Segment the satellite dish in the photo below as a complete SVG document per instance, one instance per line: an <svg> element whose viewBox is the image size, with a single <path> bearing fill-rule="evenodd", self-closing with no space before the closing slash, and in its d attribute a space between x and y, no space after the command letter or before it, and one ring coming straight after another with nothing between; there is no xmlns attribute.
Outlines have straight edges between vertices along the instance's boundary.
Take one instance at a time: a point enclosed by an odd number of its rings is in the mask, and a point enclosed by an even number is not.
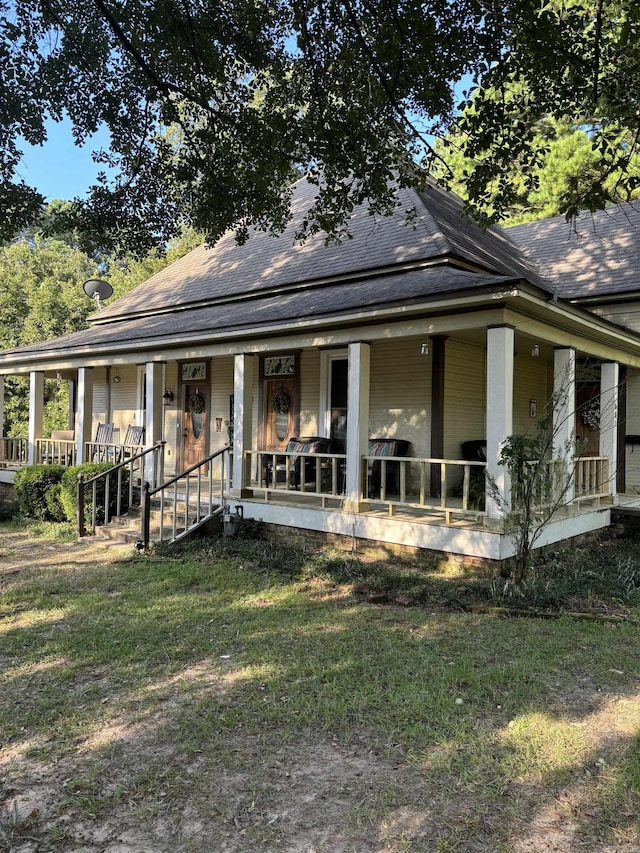
<svg viewBox="0 0 640 853"><path fill-rule="evenodd" d="M101 299L108 299L113 293L113 287L106 281L98 279L90 279L84 282L83 287L85 294L94 300L99 311L101 308Z"/></svg>

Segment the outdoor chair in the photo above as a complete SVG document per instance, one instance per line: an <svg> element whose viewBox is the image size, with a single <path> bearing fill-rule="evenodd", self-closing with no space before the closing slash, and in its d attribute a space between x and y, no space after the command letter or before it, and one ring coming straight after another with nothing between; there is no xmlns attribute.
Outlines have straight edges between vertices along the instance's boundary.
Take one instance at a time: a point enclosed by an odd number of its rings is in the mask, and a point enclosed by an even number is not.
<svg viewBox="0 0 640 853"><path fill-rule="evenodd" d="M144 438L145 430L144 426L129 425L123 442L118 453L118 462L125 461L135 455L140 449L144 443Z"/></svg>
<svg viewBox="0 0 640 853"><path fill-rule="evenodd" d="M114 441L114 432L115 428L113 423L99 423L96 432L96 436L94 442L94 450L92 460L94 462L108 462L112 461L113 455L113 448L105 445L113 445Z"/></svg>
<svg viewBox="0 0 640 853"><path fill-rule="evenodd" d="M321 461L295 455L289 459L289 486L294 489L300 489L301 482L304 482L305 488L311 491L316 491L317 473L316 467ZM312 437L290 438L286 448L286 453L304 454L329 453L330 439L325 437L313 436ZM275 485L286 484L287 458L279 455L276 459L275 474ZM267 487L274 483L273 470L273 457L269 456L265 458L264 476Z"/></svg>
<svg viewBox="0 0 640 853"><path fill-rule="evenodd" d="M409 442L405 440L392 438L369 438L367 456L386 457L403 457L408 455ZM379 497L381 492L382 476L382 466L380 461L369 459L367 471L367 496L371 498ZM385 493L398 495L400 491L400 462L386 462Z"/></svg>

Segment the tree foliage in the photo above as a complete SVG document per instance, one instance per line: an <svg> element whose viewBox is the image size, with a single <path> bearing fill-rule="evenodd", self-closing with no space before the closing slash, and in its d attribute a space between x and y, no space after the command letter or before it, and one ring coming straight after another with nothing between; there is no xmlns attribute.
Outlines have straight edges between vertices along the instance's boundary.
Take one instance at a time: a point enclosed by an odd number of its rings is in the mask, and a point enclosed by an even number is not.
<svg viewBox="0 0 640 853"><path fill-rule="evenodd" d="M469 202L477 216L489 220L495 218L498 203L502 225L513 225L558 215L565 211L576 193L584 195L595 182L602 181L608 199L612 201L625 201L638 195L639 190L623 185L625 176L618 170L603 175L601 160L592 143L588 130L573 123L545 118L538 124L534 145L542 152L537 163L530 167L523 163L513 162L511 174L511 197L507 206L504 199L495 199L501 191L499 179L487 184L485 196L481 202L469 200L467 182L474 169L474 161L464 154L466 141L454 133L435 144L442 159L436 166L436 175L447 181L448 186ZM640 153L635 153L630 159L629 169L640 174Z"/></svg>
<svg viewBox="0 0 640 853"><path fill-rule="evenodd" d="M462 109L458 129L473 167L465 179L468 196L476 206L491 197L490 215L497 219L513 200L513 164L526 172L542 156L536 129L542 116L585 123L599 166L587 184L574 186L563 201L564 211L603 206L611 195L605 179L612 170L620 174L620 187L635 188L638 179L629 166L637 141L640 80L640 8L634 0L510 0L499 4L476 0L428 0L315 2L311 0L223 0L119 0L0 0L0 100L3 112L0 133L0 240L24 225L41 201L34 189L12 181L19 158L19 136L36 145L45 140L45 117L70 116L78 143L105 124L112 142L98 158L118 171L112 183L105 177L74 210L75 224L143 254L155 242L165 242L184 225L194 226L213 241L231 226L243 240L253 227L280 230L289 216L291 176L303 172L318 184L317 198L302 230L341 235L353 205L367 198L374 212L387 212L395 206L394 185L421 184L434 162L433 137L447 134ZM468 90L458 96L460 80Z"/></svg>

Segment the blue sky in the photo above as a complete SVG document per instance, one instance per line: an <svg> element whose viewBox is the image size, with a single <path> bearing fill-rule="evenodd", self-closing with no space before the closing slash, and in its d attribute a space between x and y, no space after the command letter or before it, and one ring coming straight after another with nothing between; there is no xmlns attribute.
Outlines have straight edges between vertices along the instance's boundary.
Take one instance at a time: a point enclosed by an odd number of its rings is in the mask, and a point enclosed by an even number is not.
<svg viewBox="0 0 640 853"><path fill-rule="evenodd" d="M68 199L83 197L96 178L99 171L104 170L104 166L94 163L91 157L92 151L108 144L108 132L99 133L82 148L75 146L71 131L71 121L65 120L59 123L48 121L47 126L48 139L45 145L37 147L23 146L24 155L18 170L18 176L41 192L50 200L57 198Z"/></svg>

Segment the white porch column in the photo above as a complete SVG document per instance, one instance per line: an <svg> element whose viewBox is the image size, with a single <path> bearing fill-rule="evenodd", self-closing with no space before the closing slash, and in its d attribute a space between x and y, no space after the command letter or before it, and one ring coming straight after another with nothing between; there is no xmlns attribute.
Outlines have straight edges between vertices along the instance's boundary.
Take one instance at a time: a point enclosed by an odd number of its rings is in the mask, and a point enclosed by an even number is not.
<svg viewBox="0 0 640 853"><path fill-rule="evenodd" d="M93 389L93 368L78 368L76 396L77 401L75 430L76 442L76 464L82 464L84 460L84 451L85 443L92 441Z"/></svg>
<svg viewBox="0 0 640 853"><path fill-rule="evenodd" d="M572 459L575 455L575 413L576 409L575 390L576 366L575 348L564 348L554 350L554 401L553 424L553 458L566 458L568 476L565 499L568 504L572 500L574 495L574 483Z"/></svg>
<svg viewBox="0 0 640 853"><path fill-rule="evenodd" d="M231 495L236 498L251 496L252 492L248 487L250 484L245 457L246 452L251 449L252 441L253 388L255 357L247 354L236 354L234 358L234 398L233 421L234 428L233 439L233 477Z"/></svg>
<svg viewBox="0 0 640 853"><path fill-rule="evenodd" d="M612 496L617 495L618 445L618 422L619 364L614 362L601 364L600 393L600 455L609 459L609 489Z"/></svg>
<svg viewBox="0 0 640 853"><path fill-rule="evenodd" d="M145 435L145 448L153 447L157 443L162 440L162 428L163 408L162 403L164 367L164 362L148 362L145 367L146 381L146 395L145 404L146 412ZM145 478L152 488L156 485L154 481L154 454L148 454L145 458Z"/></svg>
<svg viewBox="0 0 640 853"><path fill-rule="evenodd" d="M370 345L362 342L349 343L348 370L348 400L349 412L347 425L346 452L345 492L346 496L345 507L346 511L357 512L364 507L362 483L361 457L367 452L368 446L370 391Z"/></svg>
<svg viewBox="0 0 640 853"><path fill-rule="evenodd" d="M29 413L28 438L28 464L33 465L36 461L36 440L42 438L44 391L44 373L40 371L31 371L30 376Z"/></svg>
<svg viewBox="0 0 640 853"><path fill-rule="evenodd" d="M487 489L486 510L488 517L503 518L510 504L511 483L509 474L506 468L498 464L503 443L506 438L513 433L513 388L514 366L514 328L509 326L488 327L487 333L486 431L487 435L487 473L489 480L495 484L501 499L495 500Z"/></svg>
<svg viewBox="0 0 640 853"><path fill-rule="evenodd" d="M0 375L0 439L4 434L4 399L5 379L4 375Z"/></svg>

